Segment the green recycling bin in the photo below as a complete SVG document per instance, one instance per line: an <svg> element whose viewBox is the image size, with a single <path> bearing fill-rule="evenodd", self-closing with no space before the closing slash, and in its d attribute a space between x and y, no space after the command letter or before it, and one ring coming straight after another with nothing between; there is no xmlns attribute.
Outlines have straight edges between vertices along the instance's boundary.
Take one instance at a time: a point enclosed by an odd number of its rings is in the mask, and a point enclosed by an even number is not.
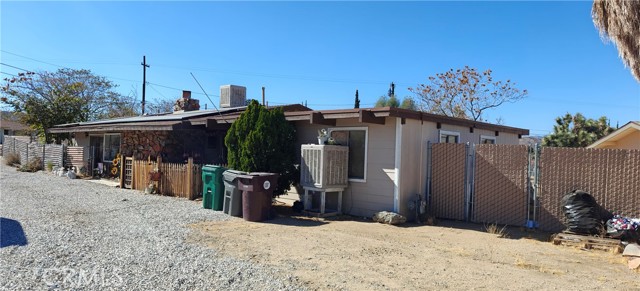
<svg viewBox="0 0 640 291"><path fill-rule="evenodd" d="M224 189L223 178L222 173L226 170L224 167L212 165L205 165L202 167L203 195L203 208L207 209L211 209L221 211L223 208L223 197Z"/></svg>

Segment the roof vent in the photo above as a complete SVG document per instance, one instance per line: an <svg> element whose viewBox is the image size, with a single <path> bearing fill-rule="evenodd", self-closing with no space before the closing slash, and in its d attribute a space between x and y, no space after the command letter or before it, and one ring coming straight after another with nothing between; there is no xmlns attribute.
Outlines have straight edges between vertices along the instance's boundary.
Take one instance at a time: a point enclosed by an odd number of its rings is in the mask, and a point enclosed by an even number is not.
<svg viewBox="0 0 640 291"><path fill-rule="evenodd" d="M232 85L221 85L220 88L220 108L240 107L246 105L246 87L242 86Z"/></svg>

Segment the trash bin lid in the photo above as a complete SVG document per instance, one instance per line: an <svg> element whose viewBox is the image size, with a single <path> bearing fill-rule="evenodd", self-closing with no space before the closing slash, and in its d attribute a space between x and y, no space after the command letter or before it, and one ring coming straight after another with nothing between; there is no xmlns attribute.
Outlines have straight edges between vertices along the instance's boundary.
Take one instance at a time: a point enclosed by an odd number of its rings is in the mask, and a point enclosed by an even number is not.
<svg viewBox="0 0 640 291"><path fill-rule="evenodd" d="M228 182L232 182L240 176L247 174L246 172L234 170L227 170L222 173L223 175L223 179Z"/></svg>
<svg viewBox="0 0 640 291"><path fill-rule="evenodd" d="M223 167L218 165L213 165L207 164L202 166L202 170L212 171L216 171L225 170L227 169Z"/></svg>

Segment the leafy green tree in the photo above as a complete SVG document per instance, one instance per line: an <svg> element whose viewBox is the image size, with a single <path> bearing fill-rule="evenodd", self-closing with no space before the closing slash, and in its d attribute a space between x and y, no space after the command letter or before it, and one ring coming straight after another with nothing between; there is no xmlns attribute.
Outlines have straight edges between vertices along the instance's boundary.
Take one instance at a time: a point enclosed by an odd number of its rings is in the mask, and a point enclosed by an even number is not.
<svg viewBox="0 0 640 291"><path fill-rule="evenodd" d="M294 165L298 158L295 153L296 130L294 126L286 120L282 108L267 109L256 101L252 100L245 111L232 125L225 138L225 142L228 152L228 166L233 169L249 172L270 172L279 174L278 186L273 195L283 194L290 189L290 185L299 181L299 174Z"/></svg>
<svg viewBox="0 0 640 291"><path fill-rule="evenodd" d="M444 73L439 73L428 78L429 82L425 84L420 84L415 88L409 88L409 90L418 96L420 101L424 104L423 110L430 113L439 114L447 116L476 120L483 120L482 115L486 110L497 107L505 103L514 102L525 98L528 94L527 90L521 90L515 87L515 82L508 81L494 81L491 75L492 71L488 70L480 72L473 68L466 66L462 69L451 69Z"/></svg>
<svg viewBox="0 0 640 291"><path fill-rule="evenodd" d="M399 107L405 109L413 110L417 110L418 109L414 99L410 97L405 97Z"/></svg>
<svg viewBox="0 0 640 291"><path fill-rule="evenodd" d="M99 119L114 116L114 112L118 112L117 107L122 104L121 95L112 90L117 86L104 77L94 75L88 70L77 70L64 68L54 72L20 73L17 77L4 79L5 82L2 87L0 101L12 107L14 111L24 113L22 121L38 132L48 143L55 137L45 132L54 125ZM121 107L126 109L128 105ZM58 140L62 137L56 136Z"/></svg>
<svg viewBox="0 0 640 291"><path fill-rule="evenodd" d="M388 102L389 97L382 95L384 96L380 96L379 98L376 102L374 106L377 107L386 107Z"/></svg>
<svg viewBox="0 0 640 291"><path fill-rule="evenodd" d="M400 101L395 95L391 95L390 97L386 96L383 96L379 97L379 98L375 104L375 107L384 107L401 108L406 109L417 110L417 107L415 101L410 97L406 97Z"/></svg>
<svg viewBox="0 0 640 291"><path fill-rule="evenodd" d="M551 134L544 137L542 141L542 146L563 147L585 147L600 139L615 130L609 126L606 117L600 117L598 120L585 118L582 114L578 113L573 116L568 113L566 115L556 118L556 125L554 125L554 132Z"/></svg>
<svg viewBox="0 0 640 291"><path fill-rule="evenodd" d="M358 90L356 90L355 95L354 109L355 108L359 108L360 106L360 101L359 97Z"/></svg>

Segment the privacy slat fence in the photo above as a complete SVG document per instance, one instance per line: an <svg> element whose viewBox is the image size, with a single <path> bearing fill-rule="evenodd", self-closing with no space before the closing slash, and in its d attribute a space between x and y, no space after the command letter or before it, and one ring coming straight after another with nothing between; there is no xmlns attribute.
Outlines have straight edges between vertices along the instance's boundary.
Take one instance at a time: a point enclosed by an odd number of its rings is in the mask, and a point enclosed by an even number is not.
<svg viewBox="0 0 640 291"><path fill-rule="evenodd" d="M158 188L159 194L171 196L188 198L192 200L201 196L202 188L201 171L202 165L193 164L193 160L191 157L186 164L174 163L163 163L160 158L156 161L146 160L136 160L128 156L123 164L124 178L121 180L124 187L130 182L130 188L143 191L148 187L150 183L154 183ZM156 171L161 173L159 181L152 181L150 173ZM127 164L131 165L130 173L131 177L127 178Z"/></svg>
<svg viewBox="0 0 640 291"><path fill-rule="evenodd" d="M428 146L427 195L431 213L437 217L450 219L465 220L474 222L532 226L537 224L540 229L547 231L560 231L564 229L564 216L561 203L562 197L573 190L579 189L589 192L605 210L629 217L640 217L640 150L629 150L537 147L533 146L494 145L434 144Z"/></svg>
<svg viewBox="0 0 640 291"><path fill-rule="evenodd" d="M475 145L475 177L473 203L474 209L473 220L477 222L517 225L523 224L526 220L528 192L527 181L527 146L511 145L498 146L486 145Z"/></svg>
<svg viewBox="0 0 640 291"><path fill-rule="evenodd" d="M5 136L2 149L2 155L5 156L11 153L16 153L20 155L20 161L23 166L34 158L39 158L44 161L45 166L49 161L55 166L63 166L65 147L64 145L48 144L42 144L10 136Z"/></svg>
<svg viewBox="0 0 640 291"><path fill-rule="evenodd" d="M432 151L432 165L433 169L432 188L430 200L431 208L432 213L438 217L443 218L460 220L464 219L464 209L465 155L465 144L434 144Z"/></svg>
<svg viewBox="0 0 640 291"><path fill-rule="evenodd" d="M67 146L66 149L65 166L70 167L75 167L79 170L84 167L86 168L87 164L84 158L84 153L85 149L82 147L77 147Z"/></svg>
<svg viewBox="0 0 640 291"><path fill-rule="evenodd" d="M575 189L584 190L592 195L601 207L608 211L630 217L640 218L640 150L627 150L571 148L542 148L540 166L540 227L549 230L555 231L562 230L564 218L560 205L563 195Z"/></svg>

